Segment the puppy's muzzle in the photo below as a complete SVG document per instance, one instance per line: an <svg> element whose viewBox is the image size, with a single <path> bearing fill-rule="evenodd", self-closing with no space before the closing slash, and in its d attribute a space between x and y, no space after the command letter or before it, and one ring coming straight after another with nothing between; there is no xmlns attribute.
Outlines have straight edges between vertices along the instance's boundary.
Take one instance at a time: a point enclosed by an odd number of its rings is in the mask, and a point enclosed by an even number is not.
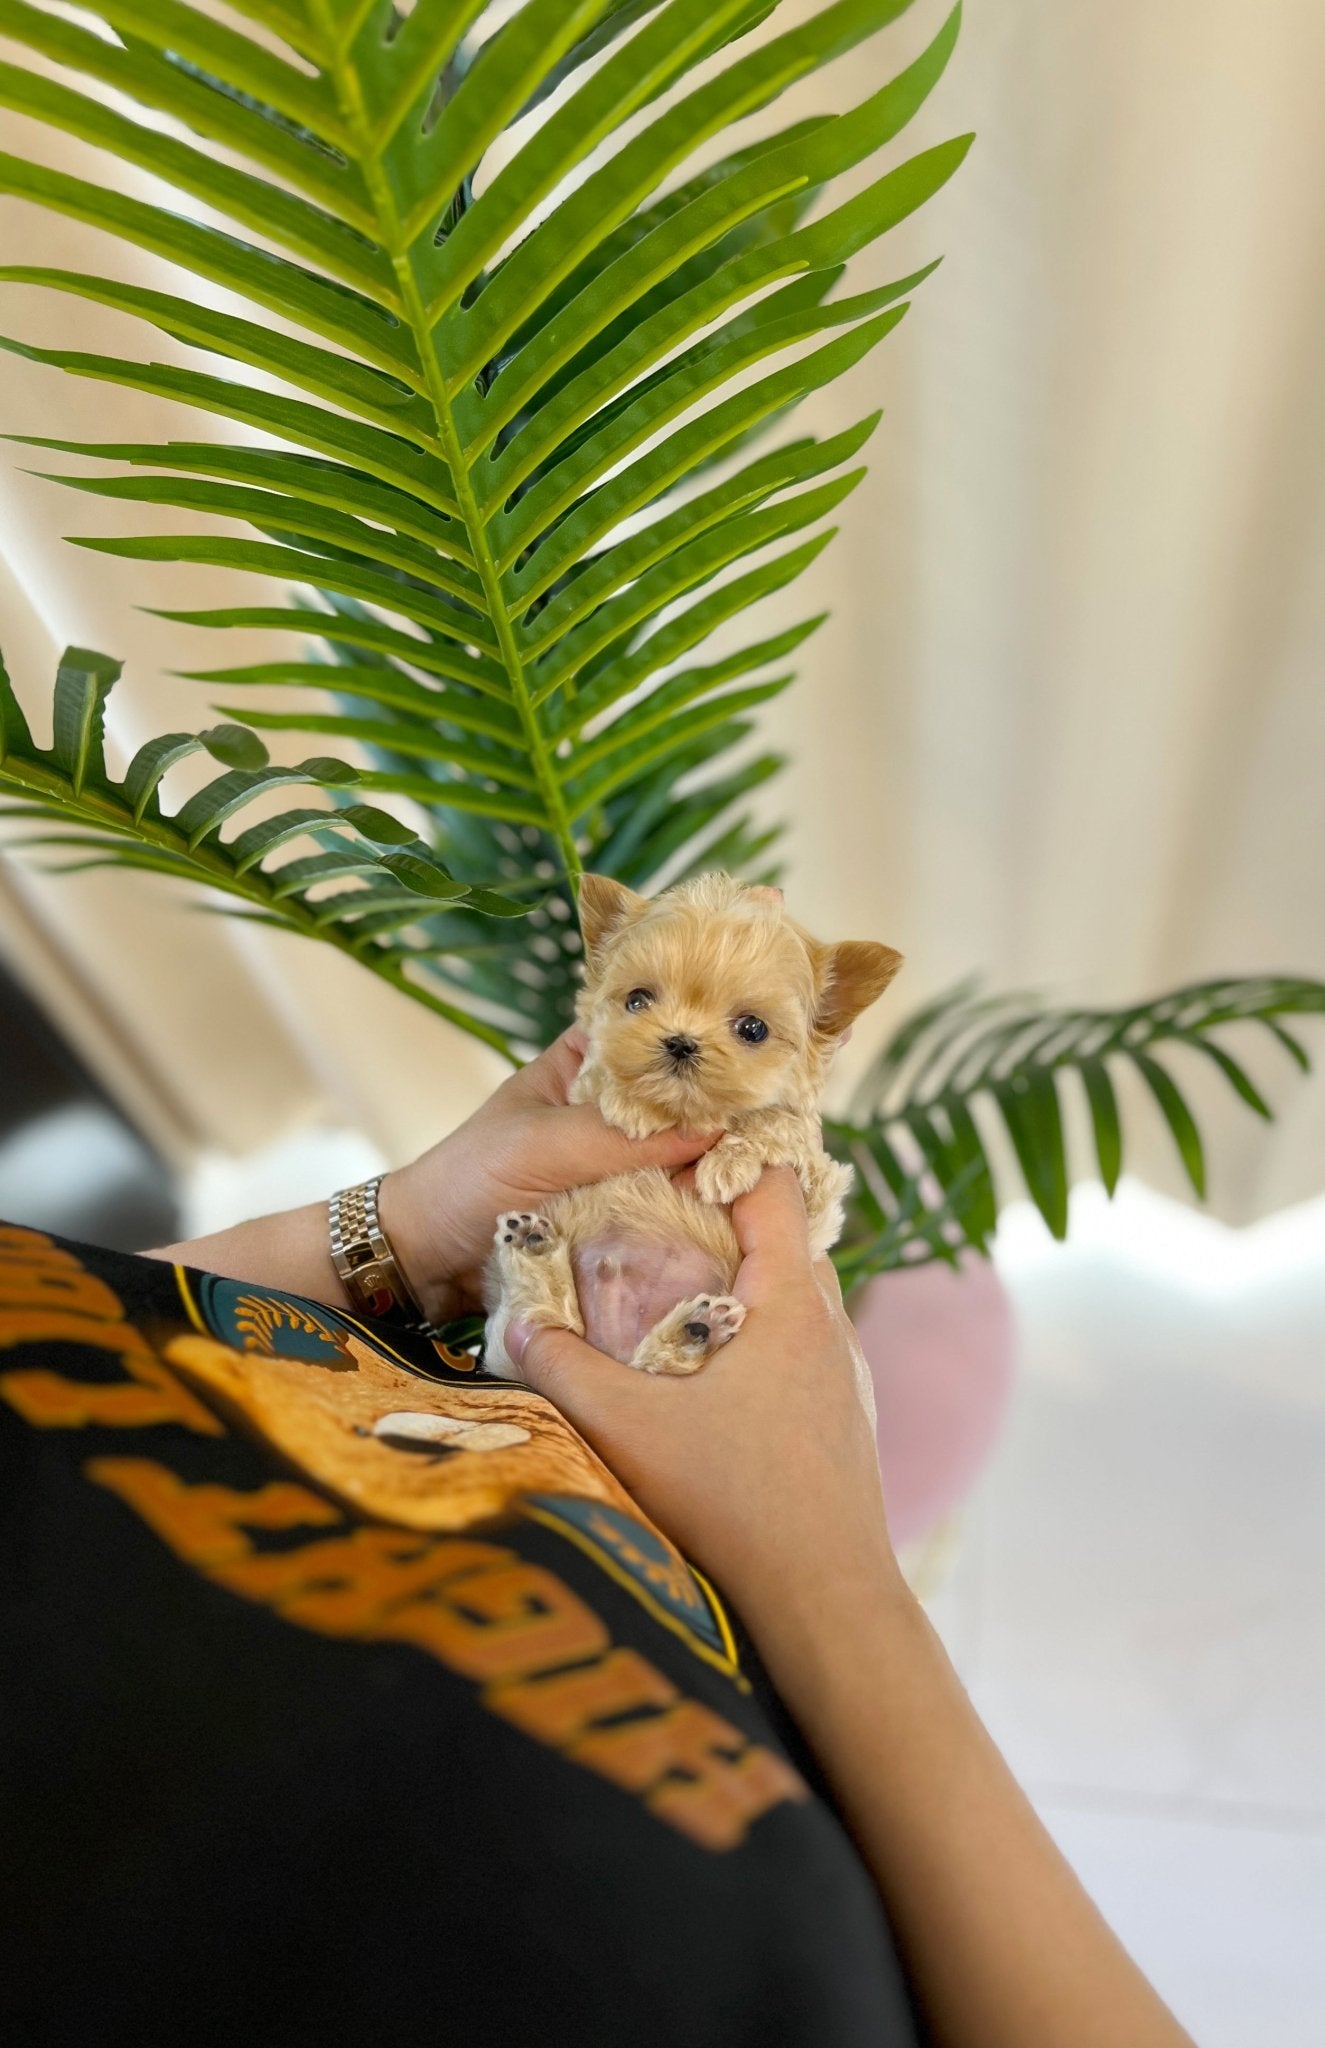
<svg viewBox="0 0 1325 2048"><path fill-rule="evenodd" d="M681 1069L691 1065L697 1061L700 1051L698 1041L688 1035L677 1033L662 1040L662 1050L673 1065Z"/></svg>

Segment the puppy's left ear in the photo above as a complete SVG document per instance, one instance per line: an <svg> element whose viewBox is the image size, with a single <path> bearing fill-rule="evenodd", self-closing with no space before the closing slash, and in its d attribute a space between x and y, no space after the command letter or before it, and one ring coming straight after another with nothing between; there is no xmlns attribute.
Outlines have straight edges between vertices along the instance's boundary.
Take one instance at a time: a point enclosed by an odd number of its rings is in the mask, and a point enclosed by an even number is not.
<svg viewBox="0 0 1325 2048"><path fill-rule="evenodd" d="M578 903L579 918L587 964L592 967L602 946L611 935L645 908L647 899L609 877L585 872L580 879Z"/></svg>
<svg viewBox="0 0 1325 2048"><path fill-rule="evenodd" d="M856 1017L882 994L903 963L903 956L896 950L881 943L848 941L826 949L827 978L816 1010L815 1027L824 1037L835 1037L847 1029Z"/></svg>

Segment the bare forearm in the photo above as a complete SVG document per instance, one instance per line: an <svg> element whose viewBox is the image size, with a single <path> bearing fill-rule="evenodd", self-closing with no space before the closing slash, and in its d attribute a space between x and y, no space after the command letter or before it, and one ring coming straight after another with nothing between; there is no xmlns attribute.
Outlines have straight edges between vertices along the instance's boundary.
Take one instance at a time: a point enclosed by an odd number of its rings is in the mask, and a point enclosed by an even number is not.
<svg viewBox="0 0 1325 2048"><path fill-rule="evenodd" d="M1017 1785L967 1697L936 1634L901 1582L850 1600L850 1610L800 1624L784 1599L777 1621L757 1635L776 1682L833 1786L852 1833L879 1886L921 2006L939 2048L1191 2048L1186 2034L1109 1930Z"/></svg>
<svg viewBox="0 0 1325 2048"><path fill-rule="evenodd" d="M168 1260L231 1278L290 1291L341 1309L351 1306L329 1255L326 1203L317 1203L245 1222L224 1231L150 1251L146 1256Z"/></svg>

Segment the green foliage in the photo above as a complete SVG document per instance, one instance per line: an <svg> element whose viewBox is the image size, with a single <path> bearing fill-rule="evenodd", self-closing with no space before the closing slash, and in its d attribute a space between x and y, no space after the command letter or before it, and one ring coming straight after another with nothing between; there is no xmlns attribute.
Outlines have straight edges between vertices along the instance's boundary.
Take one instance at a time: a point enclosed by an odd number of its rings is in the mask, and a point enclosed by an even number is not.
<svg viewBox="0 0 1325 2048"><path fill-rule="evenodd" d="M33 739L4 666L0 662L0 815L42 827L17 842L71 856L56 863L64 872L111 866L168 875L232 897L248 919L331 943L456 1022L451 1004L409 982L411 935L441 903L464 902L477 919L523 918L528 905L495 892L471 888L453 878L434 853L393 815L338 795L363 779L355 768L333 758L311 758L294 767L273 766L256 734L234 725L156 738L137 750L121 782L111 778L103 756L105 704L121 668L106 656L70 647L61 662L53 695L53 746L43 750ZM225 770L172 813L162 807L158 787L167 768L201 750ZM270 792L294 784L327 791L333 805L269 812L223 842L220 828ZM317 852L273 866L271 857L297 839L315 844Z"/></svg>
<svg viewBox="0 0 1325 2048"><path fill-rule="evenodd" d="M941 1258L955 1264L964 1245L987 1254L1001 1205L986 1140L972 1112L981 1099L1008 1133L1027 1190L1055 1238L1067 1236L1070 1176L1062 1115L1068 1075L1077 1077L1089 1114L1098 1171L1111 1197L1123 1164L1122 1122L1108 1062L1125 1060L1141 1075L1166 1123L1197 1197L1206 1195L1204 1149L1188 1103L1156 1047L1199 1053L1212 1062L1246 1104L1267 1120L1274 1114L1245 1069L1210 1035L1221 1027L1256 1022L1280 1043L1304 1072L1311 1066L1306 1050L1278 1019L1283 1015L1325 1013L1325 984L1301 977L1265 976L1194 984L1142 1004L1113 1010L1049 1010L1015 994L972 999L976 984L969 979L906 1019L884 1047L857 1092L849 1118L825 1122L828 1149L856 1167L857 1187L850 1227L836 1258L845 1285L893 1264Z"/></svg>
<svg viewBox="0 0 1325 2048"><path fill-rule="evenodd" d="M745 614L793 583L826 546L878 413L837 435L753 449L803 398L853 368L892 332L933 265L869 291L840 293L847 263L941 188L967 152L965 136L875 173L870 161L902 132L941 76L959 30L958 7L917 61L855 107L744 137L739 124L903 14L910 0L524 0L516 8L476 0L235 0L217 15L196 0L91 0L75 21L51 0L6 0L3 34L34 62L0 62L0 104L95 147L108 161L98 182L0 154L0 192L83 222L173 268L175 285L12 263L0 279L113 309L147 330L139 357L0 343L15 354L210 416L224 439L94 442L12 437L96 465L59 482L117 503L198 515L200 530L75 541L132 560L189 562L274 579L279 595L166 617L215 633L263 629L290 637L280 659L192 666L225 723L150 740L116 782L105 768L102 723L118 664L70 649L55 687L52 748L38 748L0 668L0 800L70 865L145 868L222 892L242 915L334 945L514 1060L568 1021L578 972L575 885L586 864L644 890L711 867L774 880L778 830L758 827L746 801L782 764L745 746L819 618L752 627ZM1116 1014L1015 1009L1017 997L967 1004L965 987L902 1024L830 1145L860 1170L839 1268L848 1285L887 1266L987 1247L999 1201L972 1103L982 1096L1006 1125L1030 1191L1055 1233L1065 1231L1068 1180L1058 1089L1069 1068L1080 1077L1106 1185L1116 1184L1123 1141L1107 1060L1130 1059L1168 1123L1199 1194L1204 1174L1197 1127L1155 1043L1197 1047L1261 1115L1261 1094L1208 1032L1251 1015L1306 1063L1277 1014L1323 1007L1319 983L1264 979L1204 985ZM171 812L162 803L163 777L201 751L223 772ZM313 736L330 750L291 768L271 763L258 731ZM149 173L172 194L166 205L124 190L126 167ZM271 815L267 792L302 783L320 798ZM198 354L196 367L152 360L157 333ZM229 294L230 311L202 302L199 282Z"/></svg>
<svg viewBox="0 0 1325 2048"><path fill-rule="evenodd" d="M750 441L884 340L933 266L864 293L838 294L847 261L921 206L961 163L969 136L923 151L834 203L824 189L892 143L941 77L958 30L956 9L918 60L857 106L747 139L730 131L903 14L910 0L831 0L810 13L768 0L441 0L245 0L221 22L191 0L92 0L101 34L37 0L11 0L5 35L61 74L0 64L0 102L96 146L114 161L104 183L0 156L0 189L88 223L234 295L242 311L218 311L183 292L50 267L6 265L0 278L110 307L202 354L199 368L0 341L31 360L198 409L223 423L222 442L90 443L16 437L97 463L61 483L118 503L202 514L204 531L77 540L121 557L240 569L310 594L290 603L171 615L222 632L259 625L317 640L279 661L190 671L229 699L220 715L261 729L310 735L345 759L369 759L360 786L412 800L439 861L472 884L522 887L532 920L522 960L467 896L438 918L413 955L418 987L445 985L456 1017L517 1053L544 1040L567 1016L574 968L574 886L587 858L644 884L707 859L757 872L772 835L756 832L741 800L779 764L728 759L752 731L751 715L792 681L784 663L818 622L742 634L746 611L793 582L826 545L877 413L844 433L750 454ZM149 171L179 196L166 208L118 190L120 166ZM286 692L286 709L247 706L254 685Z"/></svg>

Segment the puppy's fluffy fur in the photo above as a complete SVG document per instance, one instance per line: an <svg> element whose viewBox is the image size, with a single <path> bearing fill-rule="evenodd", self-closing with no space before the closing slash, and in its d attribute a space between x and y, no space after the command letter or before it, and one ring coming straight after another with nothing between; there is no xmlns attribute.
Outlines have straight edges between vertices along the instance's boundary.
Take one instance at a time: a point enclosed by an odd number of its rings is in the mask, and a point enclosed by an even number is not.
<svg viewBox="0 0 1325 2048"><path fill-rule="evenodd" d="M745 1310L729 1294L741 1258L727 1205L755 1184L765 1163L794 1165L805 1193L814 1256L837 1241L851 1172L824 1153L815 1112L834 1051L852 1020L882 993L902 963L895 949L873 942L820 943L786 914L778 890L748 887L723 874L709 874L647 900L604 876L584 876L579 900L586 975L576 1012L589 1044L572 1099L595 1102L608 1122L637 1138L674 1126L724 1134L696 1165L694 1194L678 1188L662 1169L647 1169L558 1195L538 1214L523 1212L500 1217L486 1280L488 1371L513 1374L502 1339L512 1319L570 1328L620 1360L647 1371L690 1373L739 1327Z"/></svg>

